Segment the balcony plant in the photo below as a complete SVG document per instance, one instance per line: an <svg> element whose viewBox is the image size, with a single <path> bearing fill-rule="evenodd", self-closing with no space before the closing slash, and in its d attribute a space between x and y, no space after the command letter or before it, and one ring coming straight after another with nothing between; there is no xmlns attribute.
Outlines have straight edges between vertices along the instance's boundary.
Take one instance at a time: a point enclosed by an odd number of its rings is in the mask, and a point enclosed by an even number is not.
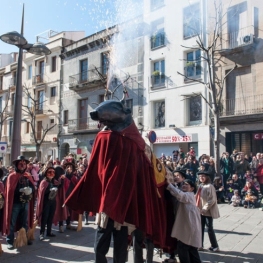
<svg viewBox="0 0 263 263"><path fill-rule="evenodd" d="M193 61L187 61L186 66L187 67L193 67L197 64Z"/></svg>
<svg viewBox="0 0 263 263"><path fill-rule="evenodd" d="M155 76L160 76L161 75L159 70L154 70L156 71L153 71L152 75Z"/></svg>

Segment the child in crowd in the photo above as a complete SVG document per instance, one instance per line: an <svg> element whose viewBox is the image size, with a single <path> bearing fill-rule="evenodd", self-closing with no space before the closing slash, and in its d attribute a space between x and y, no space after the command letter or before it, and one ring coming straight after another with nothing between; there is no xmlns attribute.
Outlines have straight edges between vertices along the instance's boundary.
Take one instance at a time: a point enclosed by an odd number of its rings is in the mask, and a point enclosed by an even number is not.
<svg viewBox="0 0 263 263"><path fill-rule="evenodd" d="M247 182L252 182L253 178L253 176L250 171L251 170L247 170L244 176L244 178L245 182L249 181Z"/></svg>
<svg viewBox="0 0 263 263"><path fill-rule="evenodd" d="M257 179L257 177L254 177L253 182L253 184L256 190L260 193L260 185Z"/></svg>
<svg viewBox="0 0 263 263"><path fill-rule="evenodd" d="M224 203L224 188L222 182L222 178L218 176L219 177L215 177L214 180L213 184L215 188L217 197L217 203Z"/></svg>
<svg viewBox="0 0 263 263"><path fill-rule="evenodd" d="M226 196L230 204L231 200L231 199L234 194L234 186L233 179L228 179L226 187Z"/></svg>
<svg viewBox="0 0 263 263"><path fill-rule="evenodd" d="M257 207L257 197L254 195L253 194L252 190L249 189L246 194L245 196L245 200L243 200L244 209L245 208L253 208Z"/></svg>
<svg viewBox="0 0 263 263"><path fill-rule="evenodd" d="M239 206L241 202L241 198L239 194L239 191L238 190L234 190L234 194L231 199L231 204L235 207Z"/></svg>

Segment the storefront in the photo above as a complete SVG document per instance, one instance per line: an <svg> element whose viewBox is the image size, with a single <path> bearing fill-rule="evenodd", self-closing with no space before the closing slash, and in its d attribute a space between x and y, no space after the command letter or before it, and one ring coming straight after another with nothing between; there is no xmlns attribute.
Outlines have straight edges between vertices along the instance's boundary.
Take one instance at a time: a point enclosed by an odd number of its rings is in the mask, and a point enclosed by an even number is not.
<svg viewBox="0 0 263 263"><path fill-rule="evenodd" d="M263 152L263 133L262 129L257 131L252 131L232 132L227 132L226 135L226 151L230 153L235 149L238 151L243 152L246 154L250 154L251 152L255 155L258 152Z"/></svg>

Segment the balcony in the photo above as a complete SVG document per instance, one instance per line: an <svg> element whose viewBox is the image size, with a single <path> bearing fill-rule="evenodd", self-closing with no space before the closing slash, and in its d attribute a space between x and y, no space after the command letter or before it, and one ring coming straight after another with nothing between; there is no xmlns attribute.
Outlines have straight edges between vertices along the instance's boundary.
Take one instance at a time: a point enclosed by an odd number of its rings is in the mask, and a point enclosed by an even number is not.
<svg viewBox="0 0 263 263"><path fill-rule="evenodd" d="M90 70L81 72L81 73L70 76L69 77L69 88L73 90L79 90L87 88L91 88L96 87L105 83L106 81L106 76L107 75L103 74L102 68L97 68L97 70L95 69ZM100 75L101 73L101 77Z"/></svg>
<svg viewBox="0 0 263 263"><path fill-rule="evenodd" d="M93 120L89 117L88 118L76 119L68 120L68 133L72 133L82 131L93 130L91 131L98 130L98 122Z"/></svg>
<svg viewBox="0 0 263 263"><path fill-rule="evenodd" d="M11 78L9 84L10 89L11 88L16 86L16 78Z"/></svg>
<svg viewBox="0 0 263 263"><path fill-rule="evenodd" d="M223 54L226 53L231 53L233 49L236 51L245 49L248 50L252 48L253 46L255 37L254 37L256 32L254 31L256 30L253 26L249 26L249 27L242 28L237 31L227 33L222 36L223 40L222 45L222 50L219 52Z"/></svg>
<svg viewBox="0 0 263 263"><path fill-rule="evenodd" d="M12 105L8 105L6 108L5 113L9 115L12 115L14 111L14 104Z"/></svg>
<svg viewBox="0 0 263 263"><path fill-rule="evenodd" d="M150 42L151 40L151 49L154 50L152 49L157 49L157 48L165 46L165 34L163 31L162 33L158 33L157 35L151 37Z"/></svg>
<svg viewBox="0 0 263 263"><path fill-rule="evenodd" d="M159 72L155 71L151 77L152 81L152 87L153 89L157 88L161 88L165 87L165 78L166 78L164 74L161 72Z"/></svg>
<svg viewBox="0 0 263 263"><path fill-rule="evenodd" d="M263 94L258 94L260 95L248 96L240 98L222 100L221 117L236 116L242 116L246 115L263 113L263 103L262 105L263 98Z"/></svg>
<svg viewBox="0 0 263 263"><path fill-rule="evenodd" d="M35 76L33 76L32 80L32 84L35 85L40 85L45 83L46 81L44 75L45 74L39 74Z"/></svg>

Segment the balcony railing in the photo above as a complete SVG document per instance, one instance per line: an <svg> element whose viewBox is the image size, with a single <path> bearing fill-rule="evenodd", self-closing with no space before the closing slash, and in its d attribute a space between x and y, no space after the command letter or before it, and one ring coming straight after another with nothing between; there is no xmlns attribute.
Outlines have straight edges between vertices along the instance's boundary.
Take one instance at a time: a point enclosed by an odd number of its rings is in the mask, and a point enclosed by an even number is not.
<svg viewBox="0 0 263 263"><path fill-rule="evenodd" d="M94 130L98 129L98 122L93 120L89 117L85 118L77 119L68 120L68 132L71 133L76 131L87 130Z"/></svg>
<svg viewBox="0 0 263 263"><path fill-rule="evenodd" d="M184 73L186 77L195 79L197 78L201 78L202 67L198 64L197 65L193 64L193 65L185 67L184 69Z"/></svg>
<svg viewBox="0 0 263 263"><path fill-rule="evenodd" d="M95 87L96 86L100 85L104 82L103 81L100 77L104 77L104 80L106 80L106 76L107 75L103 74L102 68L97 68L97 70L95 69L90 70L81 72L81 73L70 76L69 77L69 88L78 90L78 89ZM101 76L99 74L100 72Z"/></svg>
<svg viewBox="0 0 263 263"><path fill-rule="evenodd" d="M222 100L221 111L221 115L222 117L226 116L245 115L253 114L258 113L263 113L263 102L262 104L263 98L263 94L259 94L261 95L247 96L240 98Z"/></svg>
<svg viewBox="0 0 263 263"><path fill-rule="evenodd" d="M162 73L158 74L154 74L151 76L152 82L152 84L153 88L164 87L165 85L165 75Z"/></svg>
<svg viewBox="0 0 263 263"><path fill-rule="evenodd" d="M32 80L32 84L35 85L41 84L45 83L45 79L44 74L39 74L35 76L33 76Z"/></svg>
<svg viewBox="0 0 263 263"><path fill-rule="evenodd" d="M163 32L161 33L160 33L156 35L151 37L151 49L154 49L165 45L165 33Z"/></svg>
<svg viewBox="0 0 263 263"><path fill-rule="evenodd" d="M16 78L11 78L10 80L9 87L13 87L16 86Z"/></svg>
<svg viewBox="0 0 263 263"><path fill-rule="evenodd" d="M249 26L249 27L242 28L237 31L231 32L230 32L224 36L223 35L223 39L225 38L226 39L223 43L223 49L232 49L240 47L249 45L253 43L254 41L255 29L253 26Z"/></svg>

